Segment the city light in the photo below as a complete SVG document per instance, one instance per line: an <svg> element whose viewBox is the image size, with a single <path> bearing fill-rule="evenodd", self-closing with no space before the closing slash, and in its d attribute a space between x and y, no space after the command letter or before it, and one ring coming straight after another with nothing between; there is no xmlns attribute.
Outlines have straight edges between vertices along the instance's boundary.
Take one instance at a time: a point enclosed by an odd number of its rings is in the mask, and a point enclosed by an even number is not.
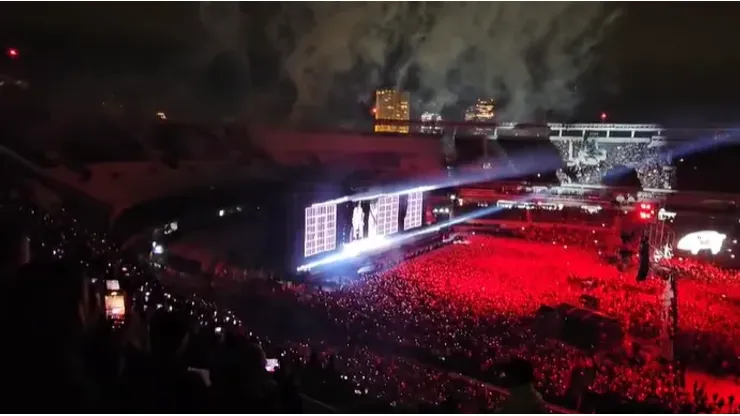
<svg viewBox="0 0 740 416"><path fill-rule="evenodd" d="M421 115L421 121L425 123L430 123L421 127L420 131L423 133L428 134L441 132L442 130L441 126L440 126L435 123L441 122L442 118L440 114L431 112L426 112Z"/></svg>
<svg viewBox="0 0 740 416"><path fill-rule="evenodd" d="M638 218L643 221L646 222L652 221L655 217L655 209L653 205L648 203L640 203L638 207Z"/></svg>
<svg viewBox="0 0 740 416"><path fill-rule="evenodd" d="M490 122L494 120L495 116L495 102L491 99L478 99L476 103L465 111L464 120L470 122ZM488 132L489 129L477 128L473 130L477 134L484 134Z"/></svg>
<svg viewBox="0 0 740 416"><path fill-rule="evenodd" d="M376 120L385 120L410 121L410 95L408 92L398 91L394 89L384 89L376 91L376 104L372 111ZM375 124L375 132L392 133L409 133L409 126Z"/></svg>
<svg viewBox="0 0 740 416"><path fill-rule="evenodd" d="M484 122L493 120L495 116L495 103L493 100L489 100L479 99L476 104L468 108L465 113L465 121L479 121Z"/></svg>
<svg viewBox="0 0 740 416"><path fill-rule="evenodd" d="M8 48L6 51L7 56L12 59L18 58L19 56L19 52L17 49L13 48Z"/></svg>

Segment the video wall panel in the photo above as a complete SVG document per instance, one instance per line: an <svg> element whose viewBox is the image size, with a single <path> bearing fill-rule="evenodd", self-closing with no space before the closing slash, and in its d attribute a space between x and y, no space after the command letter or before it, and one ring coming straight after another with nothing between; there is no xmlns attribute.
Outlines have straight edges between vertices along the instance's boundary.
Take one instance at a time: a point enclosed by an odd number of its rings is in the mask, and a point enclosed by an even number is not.
<svg viewBox="0 0 740 416"><path fill-rule="evenodd" d="M408 193L408 200L406 212L404 219L404 230L408 230L420 227L423 221L423 192Z"/></svg>
<svg viewBox="0 0 740 416"><path fill-rule="evenodd" d="M321 253L334 250L336 248L337 228L337 204L322 204L308 207L305 210L304 257L309 257Z"/></svg>
<svg viewBox="0 0 740 416"><path fill-rule="evenodd" d="M398 220L399 214L399 195L388 195L379 197L377 201L376 226L376 231L378 236L390 235L398 232L399 228Z"/></svg>
<svg viewBox="0 0 740 416"><path fill-rule="evenodd" d="M423 204L423 192L414 192L407 194L400 193L382 194L372 197L340 197L300 208L304 218L298 218L299 224L303 223L304 231L301 240L295 242L295 252L299 254L301 263L305 263L304 259L310 258L315 259L334 254L346 245L368 239L379 237L387 238L403 231L421 227L424 223Z"/></svg>

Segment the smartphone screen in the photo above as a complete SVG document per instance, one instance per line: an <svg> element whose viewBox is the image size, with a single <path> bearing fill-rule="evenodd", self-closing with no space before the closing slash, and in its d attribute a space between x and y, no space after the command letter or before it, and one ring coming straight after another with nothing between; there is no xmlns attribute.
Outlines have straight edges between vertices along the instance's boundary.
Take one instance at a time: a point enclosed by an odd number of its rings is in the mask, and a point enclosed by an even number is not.
<svg viewBox="0 0 740 416"><path fill-rule="evenodd" d="M106 280L106 289L109 291L119 291L120 289L120 285L118 280Z"/></svg>
<svg viewBox="0 0 740 416"><path fill-rule="evenodd" d="M265 367L266 371L270 372L274 372L279 366L279 364L278 359L272 358L268 358L266 361L266 365Z"/></svg>
<svg viewBox="0 0 740 416"><path fill-rule="evenodd" d="M124 318L126 313L125 299L122 294L109 294L105 296L105 306L106 316L110 319L116 320L120 320Z"/></svg>

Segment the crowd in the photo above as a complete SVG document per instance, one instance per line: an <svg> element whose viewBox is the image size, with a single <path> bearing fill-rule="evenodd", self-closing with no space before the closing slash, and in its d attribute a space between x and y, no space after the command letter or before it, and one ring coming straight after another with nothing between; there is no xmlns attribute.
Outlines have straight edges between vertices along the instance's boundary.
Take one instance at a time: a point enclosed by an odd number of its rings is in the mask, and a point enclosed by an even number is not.
<svg viewBox="0 0 740 416"><path fill-rule="evenodd" d="M677 362L660 359L658 350L647 348L661 340L663 286L659 278L637 283L632 269L621 273L597 254L615 243L609 229L586 231L539 226L509 230L505 238L478 234L432 249L412 250L385 262L370 273L344 281L328 290L315 283L221 276L204 291L186 282L199 277L181 275L164 279L167 269L150 269L145 253L124 253L102 232L91 231L66 210L50 215L18 203L3 203L3 218L15 219L3 234L3 241L22 235L27 247L3 246L4 315L6 327L14 335L6 344L6 373L14 380L5 405L23 401L27 408L88 411L245 411L275 412L326 411L484 411L508 406L513 396L535 404L539 394L551 403L586 411L736 411L734 397L714 395L709 387L683 383L687 370L722 376L737 376L739 369L736 320L739 275L687 260L675 261L675 270L680 271L679 334L675 343ZM541 305L578 304L583 293L599 299L599 311L620 320L627 334L624 347L605 351L585 350L540 332L533 317ZM128 297L125 320L113 323L107 313L96 280L118 280ZM523 360L531 366L533 390L521 387L521 373L509 364ZM28 403L24 396L32 390L61 396L56 401ZM159 281L177 284L165 288Z"/></svg>
<svg viewBox="0 0 740 416"><path fill-rule="evenodd" d="M712 293L696 293L704 282L687 277L682 283L681 318L681 335L676 343L678 364L660 359L660 352L647 348L660 339L662 282L656 279L637 284L633 273L621 273L611 266L602 263L585 235L570 235L553 231L524 232L529 241L477 236L469 238L468 243L451 245L404 262L388 271L372 275L333 291L320 291L300 286L281 291L283 295L313 310L312 333L321 338L318 322L324 322L338 338L335 345L367 345L377 353L406 357L417 364L454 372L498 385L506 385L506 377L497 364L524 357L535 365L538 390L549 400L558 404L573 405L573 373L585 367L594 369L594 375L578 395L582 410L614 411L617 407L621 410L656 409L675 411L734 411L734 397L716 397L702 386L684 386L683 375L691 369L715 373L724 367L725 374L735 374L732 333L736 325L725 317L738 313L731 303L712 300ZM648 343L642 351L627 340L628 347L602 352L584 351L560 341L541 336L532 325L532 316L541 305L576 304L584 292L599 298L601 312L618 318L627 330L629 339ZM434 377L431 382L415 384L415 389L436 392L443 385ZM704 269L704 279L711 275L711 269ZM532 243L536 239L548 241L544 244ZM579 242L588 242L587 252ZM732 284L732 278L721 286ZM723 363L717 367L719 356Z"/></svg>
<svg viewBox="0 0 740 416"><path fill-rule="evenodd" d="M281 294L290 293L286 307L299 314L304 313L293 297L294 290L271 279L252 279L228 288L227 295L210 291L193 294L199 287L179 283L197 277L180 275L178 285L166 289L161 282L168 269L150 266L148 253L123 253L104 232L97 232L64 209L50 215L17 200L3 200L0 209L3 215L0 261L4 300L2 318L10 337L4 344L4 372L12 381L3 402L8 410L22 403L28 411L115 412L333 412L337 409L362 412L486 410L503 404L506 394L500 389L398 356L389 356L362 345L347 344L345 348L336 348L336 333L309 335L272 315ZM124 315L110 315L108 307L109 281L126 297ZM49 399L28 401L30 393ZM238 314L220 306L230 303ZM254 303L244 303L244 299L257 295Z"/></svg>
<svg viewBox="0 0 740 416"><path fill-rule="evenodd" d="M567 175L564 171L557 174L562 183L595 184L601 184L603 178L609 171L619 166L634 168L643 187L657 189L672 189L672 172L665 149L660 146L654 146L650 143L630 143L608 144L598 143L591 139L581 141L553 141L563 159L570 168Z"/></svg>
<svg viewBox="0 0 740 416"><path fill-rule="evenodd" d="M3 345L3 369L10 382L4 390L3 406L8 412L20 405L28 412L188 412L301 412L306 405L311 412L329 413L333 408L300 395L298 388L300 383L325 385L335 389L343 386L341 375L325 366L318 356L307 364L290 350L273 344L246 330L235 314L195 295L184 297L173 294L161 285L145 254L122 253L105 233L92 231L64 209L52 214L40 211L13 197L0 203L3 221L0 232L0 274L3 287L2 318L7 337ZM123 305L109 306L109 298L125 294ZM277 364L266 358L276 356Z"/></svg>

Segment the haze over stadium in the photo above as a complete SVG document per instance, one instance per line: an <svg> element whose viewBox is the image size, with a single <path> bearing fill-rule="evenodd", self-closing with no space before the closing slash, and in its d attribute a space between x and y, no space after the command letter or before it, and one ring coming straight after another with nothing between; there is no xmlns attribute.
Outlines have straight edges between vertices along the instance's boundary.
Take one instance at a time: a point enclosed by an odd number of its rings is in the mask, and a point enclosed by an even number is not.
<svg viewBox="0 0 740 416"><path fill-rule="evenodd" d="M526 120L547 109L566 116L578 103L579 97L575 85L592 64L594 49L620 11L597 3L554 3L537 7L518 3L417 4L409 3L368 3L346 4L286 4L276 21L271 22L271 38L285 58L287 74L296 85L297 97L291 114L294 120L311 115L315 117L331 109L332 98L339 105L354 99L362 100L377 84L389 82L396 88L405 90L411 82L422 97L414 102L416 110L439 111L448 106L456 106L479 97L496 97L507 104L502 114L504 120ZM464 29L458 26L461 21L467 22Z"/></svg>

